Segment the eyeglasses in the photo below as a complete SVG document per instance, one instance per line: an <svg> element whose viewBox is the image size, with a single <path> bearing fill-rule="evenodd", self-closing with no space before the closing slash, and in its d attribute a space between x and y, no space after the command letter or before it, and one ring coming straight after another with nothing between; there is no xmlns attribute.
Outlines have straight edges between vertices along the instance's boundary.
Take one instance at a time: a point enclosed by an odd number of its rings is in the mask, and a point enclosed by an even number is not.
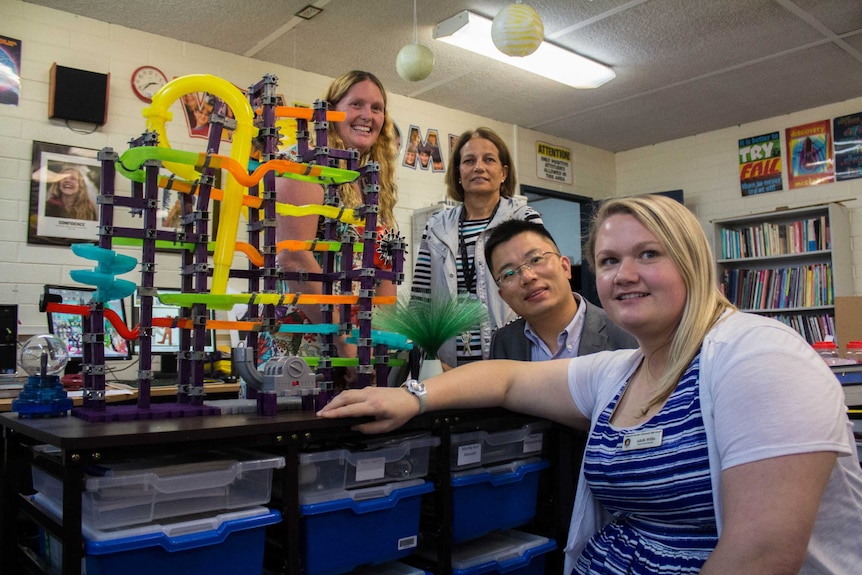
<svg viewBox="0 0 862 575"><path fill-rule="evenodd" d="M561 257L561 254L550 251L546 251L531 257L524 263L514 268L504 270L495 280L500 287L509 286L516 276L521 276L525 269L537 272L542 271L547 267L550 261L549 258L550 255Z"/></svg>

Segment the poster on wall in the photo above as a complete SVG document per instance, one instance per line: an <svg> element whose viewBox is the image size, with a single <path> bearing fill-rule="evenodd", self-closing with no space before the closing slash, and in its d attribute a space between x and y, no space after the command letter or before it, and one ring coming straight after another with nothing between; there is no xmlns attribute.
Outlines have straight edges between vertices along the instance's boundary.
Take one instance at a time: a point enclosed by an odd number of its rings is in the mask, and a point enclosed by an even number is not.
<svg viewBox="0 0 862 575"><path fill-rule="evenodd" d="M77 242L94 241L98 238L96 199L100 185L101 172L96 150L91 149L34 141L32 153L31 185L28 236L28 244L70 245Z"/></svg>
<svg viewBox="0 0 862 575"><path fill-rule="evenodd" d="M27 243L68 246L74 243L98 241L99 222L97 197L100 190L101 164L97 158L97 150L43 142L33 141L29 219ZM181 218L183 201L198 197L160 188L158 192L157 231L179 232L182 226ZM114 211L114 230L123 228L142 229L144 220L130 209L116 207ZM219 221L219 202L211 202L206 234L214 241ZM131 183L119 175L116 179L115 193L119 196L131 195ZM221 170L216 170L214 187L220 187ZM173 252L176 248L164 247L158 248ZM191 213L192 205L186 205L186 212ZM170 173L163 169L165 177Z"/></svg>
<svg viewBox="0 0 862 575"><path fill-rule="evenodd" d="M439 135L437 129L428 129L423 139L419 126L411 125L408 132L405 151L401 165L413 169L430 170L434 172L445 172L445 167L443 157L439 143Z"/></svg>
<svg viewBox="0 0 862 575"><path fill-rule="evenodd" d="M201 91L184 94L180 99L185 117L189 137L207 139L209 136L210 118L213 113L222 102L218 97L210 93ZM224 130L221 137L222 141L230 142L233 130ZM225 106L225 117L233 120L234 114L230 107Z"/></svg>
<svg viewBox="0 0 862 575"><path fill-rule="evenodd" d="M449 158L452 154L455 149L456 149L458 141L460 135L452 134L450 133L448 137L449 147Z"/></svg>
<svg viewBox="0 0 862 575"><path fill-rule="evenodd" d="M835 171L836 179L840 181L858 178L862 178L862 112L834 118L833 125L835 160Z"/></svg>
<svg viewBox="0 0 862 575"><path fill-rule="evenodd" d="M742 197L783 190L780 135L778 131L772 133L746 138L739 140L739 171Z"/></svg>
<svg viewBox="0 0 862 575"><path fill-rule="evenodd" d="M556 146L541 142L536 142L537 166L537 177L543 179L560 183L573 184L571 150L567 148Z"/></svg>
<svg viewBox="0 0 862 575"><path fill-rule="evenodd" d="M197 193L179 193L166 187L158 189L158 207L156 213L156 231L182 232L184 224L183 217L190 218L193 223L195 219L194 212L203 209L198 206L199 197ZM220 202L210 200L207 208L211 214L206 223L206 232L210 237L210 242L215 241L218 228ZM115 216L115 221L123 226L133 228L142 228L141 218L136 218L121 210ZM214 172L213 189L222 189L222 170L217 168ZM180 246L172 247L161 243L156 249L160 251L180 251Z"/></svg>
<svg viewBox="0 0 862 575"><path fill-rule="evenodd" d="M19 40L0 35L0 104L4 104L17 106L19 102L21 70L21 41Z"/></svg>
<svg viewBox="0 0 862 575"><path fill-rule="evenodd" d="M789 166L788 180L790 189L819 185L835 181L833 159L831 147L831 128L829 120L823 120L786 129L785 136Z"/></svg>

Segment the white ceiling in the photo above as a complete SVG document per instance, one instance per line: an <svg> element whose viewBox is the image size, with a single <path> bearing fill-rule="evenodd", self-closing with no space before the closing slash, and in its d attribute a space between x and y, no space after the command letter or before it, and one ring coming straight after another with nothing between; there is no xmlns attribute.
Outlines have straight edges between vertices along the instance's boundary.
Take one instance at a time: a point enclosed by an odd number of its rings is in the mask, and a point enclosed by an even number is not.
<svg viewBox="0 0 862 575"><path fill-rule="evenodd" d="M402 46L412 41L413 1L401 0L25 0L32 3L330 77L352 69L370 70L382 80L388 91L510 123L615 152L702 133L862 96L862 0L528 0L543 18L547 39L612 67L618 77L596 90L576 90L431 39L434 25L466 8L491 18L511 0L418 0L419 41L435 53L434 71L425 81L413 83L402 80L395 71L395 57ZM310 2L324 11L307 22L293 15Z"/></svg>

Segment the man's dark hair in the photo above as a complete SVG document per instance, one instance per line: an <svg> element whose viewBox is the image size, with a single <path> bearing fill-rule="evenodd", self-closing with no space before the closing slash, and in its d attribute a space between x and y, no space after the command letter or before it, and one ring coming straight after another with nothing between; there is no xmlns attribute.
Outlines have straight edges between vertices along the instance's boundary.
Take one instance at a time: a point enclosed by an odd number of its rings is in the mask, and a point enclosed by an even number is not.
<svg viewBox="0 0 862 575"><path fill-rule="evenodd" d="M494 267L492 259L492 253L497 246L510 240L514 237L526 232L530 232L538 235L546 239L557 248L557 245L550 233L541 223L532 223L528 221L512 219L503 222L485 232L485 245L484 250L485 260L490 271L494 274Z"/></svg>

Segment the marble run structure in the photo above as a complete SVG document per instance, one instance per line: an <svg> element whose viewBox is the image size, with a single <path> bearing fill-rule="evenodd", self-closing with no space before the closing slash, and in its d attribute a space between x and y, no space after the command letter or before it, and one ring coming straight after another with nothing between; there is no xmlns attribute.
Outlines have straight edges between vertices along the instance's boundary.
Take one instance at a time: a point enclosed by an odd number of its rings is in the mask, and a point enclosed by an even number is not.
<svg viewBox="0 0 862 575"><path fill-rule="evenodd" d="M308 371L289 361L265 367L259 377L247 372L259 415L272 415L277 410L277 391L282 384L293 385L304 409L317 409L334 396L333 368L348 365L356 366L358 387L387 382L390 351L410 348L412 344L399 335L371 330L372 306L396 303L394 298L375 298L375 282L385 280L402 283L405 244L400 236L387 239L393 269L385 271L374 266L378 207L378 163L359 166L359 152L328 147L327 122L343 120L344 114L328 110L327 102L316 101L312 109L277 107L277 78L269 74L249 89L247 95L226 81L206 74L176 78L161 89L143 112L148 128L120 155L108 147L100 151L99 234L97 245L79 244L72 247L77 256L96 262L94 269L71 272L73 280L97 287L93 302L88 307L48 303L47 310L84 316L83 405L72 410L73 415L91 421L214 415L220 410L204 404L205 335L207 329L235 329L250 333L235 360L248 367L260 332L317 332L323 341L321 357L307 358ZM103 321L107 317L124 337L138 341L138 401L136 406L106 406ZM164 127L171 118L169 106L184 94L206 90L224 102L212 117L206 153L173 150ZM151 404L152 342L154 327L178 327L181 331L176 404ZM311 214L324 217L324 240L276 242L276 216L297 217ZM276 202L275 177L291 177L324 185L324 204L300 206ZM180 249L180 294L159 294L156 288L157 248ZM281 249L322 251L321 273L281 272L276 263L276 255ZM320 305L324 322L316 325L276 325L275 307L284 304ZM158 229L159 188L181 193L182 213L177 231ZM141 300L139 325L130 330L103 305L108 300L131 295L136 289ZM280 116L296 119L297 162L276 158ZM355 210L342 207L337 187L359 181L365 202ZM278 280L320 281L322 294L278 293ZM248 305L249 317L240 322L210 320L208 310L228 310L239 303ZM357 345L357 358L335 358L334 336L350 334ZM180 318L153 318L153 299L182 307ZM337 222L349 222L364 230L359 243L338 236ZM117 209L127 209L140 218L141 227L114 225ZM115 194L117 173L133 181L130 195ZM230 157L218 153L224 129L233 129ZM227 293L228 278L245 279L246 293ZM249 162L252 139L257 137L263 148L259 162ZM116 253L117 245L140 248L140 260ZM220 205L215 242L209 234L214 202ZM140 280L138 284L116 277L140 266ZM225 189L214 188L216 169L227 173ZM235 253L246 256L246 269L233 269ZM236 240L243 212L247 220L245 240ZM359 306L357 326L351 324L350 306ZM354 253L362 253L362 266L353 267ZM339 306L341 324L333 323L335 306ZM255 112L260 116L260 128L254 126ZM315 134L312 147L309 121ZM235 119L226 116L228 105ZM337 283L343 295L335 295Z"/></svg>

